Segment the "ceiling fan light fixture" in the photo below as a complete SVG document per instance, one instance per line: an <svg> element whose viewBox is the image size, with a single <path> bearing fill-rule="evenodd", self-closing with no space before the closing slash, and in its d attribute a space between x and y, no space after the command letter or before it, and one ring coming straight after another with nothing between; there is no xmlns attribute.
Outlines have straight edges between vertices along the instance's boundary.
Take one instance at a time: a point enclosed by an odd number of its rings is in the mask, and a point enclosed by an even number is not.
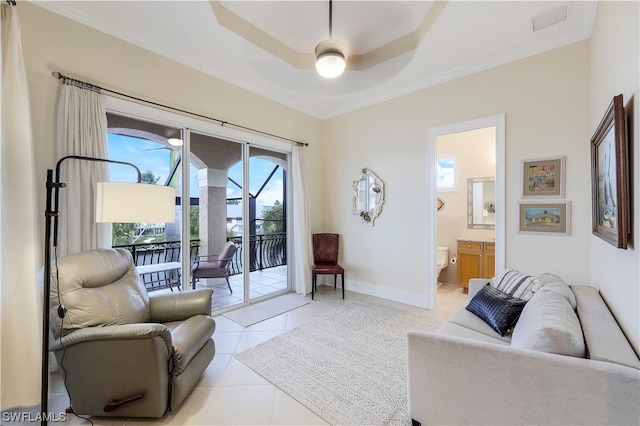
<svg viewBox="0 0 640 426"><path fill-rule="evenodd" d="M315 49L316 61L316 69L319 75L326 78L333 78L337 77L343 73L346 67L346 56L343 49L334 40L327 40L318 44Z"/></svg>

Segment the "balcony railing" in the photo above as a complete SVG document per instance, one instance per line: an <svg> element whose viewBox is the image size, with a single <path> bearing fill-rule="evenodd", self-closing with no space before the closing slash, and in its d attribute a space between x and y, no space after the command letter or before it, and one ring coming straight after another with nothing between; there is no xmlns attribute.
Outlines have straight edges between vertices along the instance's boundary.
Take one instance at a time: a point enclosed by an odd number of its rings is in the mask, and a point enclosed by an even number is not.
<svg viewBox="0 0 640 426"><path fill-rule="evenodd" d="M249 240L250 258L250 271L262 270L287 264L286 253L286 233L251 235ZM131 252L136 266L181 262L181 241L170 241L168 242L145 243L113 246L117 248L125 248ZM163 288L179 282L178 271L170 271L161 273L153 273L162 275L145 274L143 278L147 287L152 287L148 284L159 282ZM230 274L234 275L243 272L243 255L244 249L241 237L231 237L227 239L234 242L238 248L230 265ZM197 257L199 254L200 240L191 240L189 254L192 265Z"/></svg>
<svg viewBox="0 0 640 426"><path fill-rule="evenodd" d="M286 253L286 233L276 233L250 236L249 242L250 246L250 271L261 270L287 264ZM227 239L234 242L237 245L238 249L230 267L230 274L236 274L241 273L243 269L242 261L243 257L243 246L241 237L232 237Z"/></svg>
<svg viewBox="0 0 640 426"><path fill-rule="evenodd" d="M180 262L181 256L181 241L169 241L167 242L145 243L140 243L114 246L114 248L124 248L131 251L135 265L138 266L174 262ZM190 240L190 256L192 264L198 254L200 244L200 240Z"/></svg>
<svg viewBox="0 0 640 426"><path fill-rule="evenodd" d="M173 286L177 286L180 290L180 266L176 263L181 261L181 241L168 241L170 242L147 243L113 246L119 248L124 248L131 251L135 266L159 265L158 270L141 273L142 280L145 286L148 290L156 290L165 288L169 288L173 290ZM191 240L189 253L192 264L198 254L200 240Z"/></svg>

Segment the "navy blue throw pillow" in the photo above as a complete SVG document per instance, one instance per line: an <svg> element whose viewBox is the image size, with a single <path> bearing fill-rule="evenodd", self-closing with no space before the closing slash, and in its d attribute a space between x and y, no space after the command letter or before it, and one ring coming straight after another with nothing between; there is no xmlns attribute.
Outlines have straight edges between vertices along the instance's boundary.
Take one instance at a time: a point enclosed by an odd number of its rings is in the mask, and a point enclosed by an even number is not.
<svg viewBox="0 0 640 426"><path fill-rule="evenodd" d="M485 321L494 330L501 336L503 336L511 332L513 327L517 321L526 303L526 301L512 297L505 293L487 284L475 295L466 307L466 309Z"/></svg>

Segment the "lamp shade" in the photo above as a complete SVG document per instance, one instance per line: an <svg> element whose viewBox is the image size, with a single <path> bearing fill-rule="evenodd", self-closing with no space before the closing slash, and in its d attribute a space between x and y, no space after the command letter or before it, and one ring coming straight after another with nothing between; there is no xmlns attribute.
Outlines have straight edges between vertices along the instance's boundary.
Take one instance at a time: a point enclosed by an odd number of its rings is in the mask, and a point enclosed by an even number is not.
<svg viewBox="0 0 640 426"><path fill-rule="evenodd" d="M135 183L113 182L98 182L96 200L96 222L129 223L147 222L152 223L170 223L175 221L175 188L159 185Z"/></svg>

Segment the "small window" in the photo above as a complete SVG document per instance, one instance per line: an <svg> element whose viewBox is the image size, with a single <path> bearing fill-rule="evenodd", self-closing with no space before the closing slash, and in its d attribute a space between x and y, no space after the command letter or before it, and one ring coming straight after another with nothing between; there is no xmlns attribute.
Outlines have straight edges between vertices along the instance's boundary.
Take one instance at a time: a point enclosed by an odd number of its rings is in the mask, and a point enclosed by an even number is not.
<svg viewBox="0 0 640 426"><path fill-rule="evenodd" d="M442 158L437 160L437 191L453 191L457 190L457 183L455 165L455 160L452 158Z"/></svg>

